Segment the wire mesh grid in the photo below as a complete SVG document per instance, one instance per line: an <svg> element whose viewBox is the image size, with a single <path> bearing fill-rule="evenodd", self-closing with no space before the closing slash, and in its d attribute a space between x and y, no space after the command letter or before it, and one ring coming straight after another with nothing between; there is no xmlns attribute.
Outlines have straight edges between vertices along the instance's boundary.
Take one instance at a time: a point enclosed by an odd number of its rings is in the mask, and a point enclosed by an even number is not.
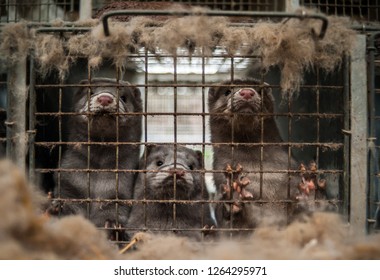
<svg viewBox="0 0 380 280"><path fill-rule="evenodd" d="M34 0L30 1L20 0L2 0L0 3L0 23L9 23L18 22L22 20L41 23L52 22L58 20L71 21L75 21L79 19L80 9L80 1L68 0ZM142 0L138 1L118 1L98 0L91 0L92 13L96 14L98 10L117 5L121 6L124 2L126 8L130 7L139 8L135 5L143 5L155 2L154 5L160 5L160 3L168 3L188 5L195 5L219 10L242 11L284 11L285 1L259 0L246 0L230 1L222 0L218 1L200 0L182 0L160 1L148 1ZM141 6L146 8L147 6Z"/></svg>
<svg viewBox="0 0 380 280"><path fill-rule="evenodd" d="M262 60L260 56L238 55L231 56L216 48L212 56L179 54L175 56L164 54L157 55L142 49L129 58L132 68L121 71L106 63L98 70L91 70L86 59L78 58L66 80L60 80L54 73L45 79L39 78L33 60L31 62L30 131L34 131L29 153L31 175L41 182L47 191L55 193L50 212L62 215L80 213L92 220L99 228L108 232L110 239L125 243L136 231L173 232L203 240L211 234L226 234L230 236L253 231L255 224L239 223L237 217L252 205L256 212L255 221L267 215L266 205L276 205L285 216L283 223L291 221L293 212L320 208L346 213L348 208L347 179L344 174L348 158L347 145L341 132L349 115L347 107L348 90L344 85L344 74L347 69L328 75L318 70L305 74L305 83L296 97L282 96L276 68L268 73L256 73L255 82L249 80L240 85L234 80L247 78L247 71ZM210 118L226 118L234 122L238 112L209 112L210 90L225 80L227 88L234 92L242 88L264 98L260 100L262 109L270 88L273 98L273 111L261 109L255 113L258 121L258 141L248 141L239 139L213 140ZM266 183L274 176L283 178L284 196L272 198L265 195ZM141 97L141 110L124 107L128 100L117 102L125 93L137 100ZM266 139L269 132L264 124L267 119L274 120L273 124L279 129L280 138ZM127 128L123 125L123 118L141 118L141 136L137 127ZM247 165L240 153L251 155L258 161L256 166ZM227 135L234 134L234 128L224 125L217 128ZM95 111L104 103L115 105L111 111ZM84 111L75 110L78 100L86 104ZM163 190L152 189L157 177ZM58 31L57 36L71 37L69 32ZM213 163L217 157L224 162L221 166ZM104 123L96 121L96 117L109 118ZM136 135L135 139L128 138L131 129ZM98 94L106 94L101 99L91 99ZM285 159L276 161L277 152ZM307 187L310 182L320 191ZM102 136L93 135L99 129ZM136 193L138 183L142 193ZM79 124L77 117L82 118L83 123ZM217 149L224 151L215 156ZM297 192L298 198L294 199L293 192ZM248 122L242 126L251 126Z"/></svg>
<svg viewBox="0 0 380 280"><path fill-rule="evenodd" d="M77 20L78 18L79 1L67 0L36 0L32 1L18 0L2 0L0 3L0 23L11 23L18 22L24 20L35 22L50 22L54 21L58 19L62 20L71 21Z"/></svg>
<svg viewBox="0 0 380 280"><path fill-rule="evenodd" d="M365 0L338 1L318 0L301 0L300 5L307 7L319 9L320 11L331 15L343 16L347 16L357 21L364 22L375 21L379 21L380 17L379 11L380 5L380 1L376 0L375 1Z"/></svg>

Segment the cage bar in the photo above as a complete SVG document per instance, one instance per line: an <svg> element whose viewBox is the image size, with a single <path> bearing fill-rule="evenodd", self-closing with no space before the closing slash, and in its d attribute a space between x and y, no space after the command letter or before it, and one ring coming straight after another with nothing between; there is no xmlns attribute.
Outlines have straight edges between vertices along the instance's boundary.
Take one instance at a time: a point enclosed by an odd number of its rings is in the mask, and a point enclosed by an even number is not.
<svg viewBox="0 0 380 280"><path fill-rule="evenodd" d="M350 223L355 232L366 232L366 208L362 205L366 205L367 181L367 153L368 149L367 144L367 124L368 120L367 109L367 94L366 59L365 55L366 39L364 35L357 35L357 42L355 48L352 52L351 57L351 82L350 86L351 90L351 163L350 171L351 173L350 208Z"/></svg>

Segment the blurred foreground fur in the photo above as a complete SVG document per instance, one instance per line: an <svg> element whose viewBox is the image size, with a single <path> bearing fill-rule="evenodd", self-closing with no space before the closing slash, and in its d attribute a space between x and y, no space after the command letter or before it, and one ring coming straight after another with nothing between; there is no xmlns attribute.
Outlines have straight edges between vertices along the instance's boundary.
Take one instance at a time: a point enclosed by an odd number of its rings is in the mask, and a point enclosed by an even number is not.
<svg viewBox="0 0 380 280"><path fill-rule="evenodd" d="M24 176L14 165L7 161L0 161L0 214L2 222L0 224L0 259L149 259L380 259L380 235L364 236L352 236L348 228L337 214L317 213L293 223L286 228L280 229L270 226L262 226L249 238L242 240L221 240L205 244L192 242L184 237L164 236L153 236L149 234L139 234L139 241L136 250L130 250L123 255L118 255L117 248L107 241L105 234L96 229L90 222L81 217L75 216L65 217L61 219L49 218L43 215L38 206L43 204L43 200L39 194L34 193Z"/></svg>
<svg viewBox="0 0 380 280"><path fill-rule="evenodd" d="M316 259L320 260L347 259L355 260L366 259L380 259L380 235L353 237L338 215L330 213L317 213L302 221L295 222L283 229L279 229L271 226L265 226L258 228L256 232L249 238L239 240L226 240L215 243L210 243L203 246L199 243L192 243L183 238L164 236L152 236L138 237L144 241L138 245L138 249L130 254L124 255L129 259L219 259L223 260L236 259L264 259L287 260Z"/></svg>
<svg viewBox="0 0 380 280"><path fill-rule="evenodd" d="M32 187L27 183L23 174L14 165L7 161L0 161L0 214L2 222L0 224L0 259L112 259L117 257L116 251L106 239L105 234L99 231L88 221L84 218L77 216L66 217L58 220L44 216L41 210L39 211L37 205L41 205L43 201L41 196L33 191Z"/></svg>

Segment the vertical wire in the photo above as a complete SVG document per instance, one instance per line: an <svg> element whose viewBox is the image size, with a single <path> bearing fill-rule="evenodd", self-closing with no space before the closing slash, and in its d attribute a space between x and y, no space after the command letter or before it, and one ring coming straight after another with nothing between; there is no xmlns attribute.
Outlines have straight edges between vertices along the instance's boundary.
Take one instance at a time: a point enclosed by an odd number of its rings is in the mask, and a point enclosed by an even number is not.
<svg viewBox="0 0 380 280"><path fill-rule="evenodd" d="M35 81L34 57L32 54L30 57L30 70L29 93L29 180L35 183L35 142L36 130L35 126L36 122L36 102Z"/></svg>
<svg viewBox="0 0 380 280"><path fill-rule="evenodd" d="M177 93L178 95L177 86L177 57L178 56L174 55L173 60L174 73L173 80L174 85L173 89L174 97L174 168L176 171L177 167ZM175 202L173 204L173 227L177 229L176 210L177 206ZM177 193L177 186L176 182L177 176L176 172L174 172L174 177L173 181L174 185L173 184L174 192L174 200L178 199L177 198L176 191Z"/></svg>
<svg viewBox="0 0 380 280"><path fill-rule="evenodd" d="M321 75L320 70L318 67L316 72L317 76L317 84L316 99L317 119L317 130L316 134L317 138L316 140L318 144L316 148L316 158L315 162L318 169L319 169L320 155L320 110L320 90L321 86L320 81ZM317 192L314 192L314 199L315 201L316 197Z"/></svg>
<svg viewBox="0 0 380 280"><path fill-rule="evenodd" d="M148 70L149 72L148 65L149 65L148 61L149 59L148 55L148 51L149 50L145 49L145 70L144 74L145 80L145 89L144 96L145 94L144 113L145 111L144 118L144 140L145 144L144 155L144 195L143 194L144 202L143 204L144 224L145 229L147 226L147 210L146 197L147 191L146 193L147 183L147 146L148 124L147 120L148 104L148 89L149 91L148 82Z"/></svg>
<svg viewBox="0 0 380 280"><path fill-rule="evenodd" d="M205 190L207 193L207 189L205 183L206 181L205 176L206 178L205 167L205 155L206 129L205 112L206 108L205 101L205 88L204 86L206 81L205 80L205 64L204 47L202 47L202 82L201 80L202 88L202 156L203 154L202 161L202 173L201 173L203 180L201 180L201 197L203 201L205 196ZM206 213L205 210L205 205L203 202L201 205L201 226L202 228L205 224L204 213ZM203 233L202 236L202 242L204 238L204 237ZM207 204L207 207L209 207L209 204Z"/></svg>
<svg viewBox="0 0 380 280"><path fill-rule="evenodd" d="M117 85L115 89L116 91L116 139L115 154L116 160L115 167L114 167L116 171L115 174L115 178L116 198L117 202L115 203L116 217L116 225L119 226L119 201L118 203L119 197L119 187L120 189L119 182L119 158L120 156L119 151L120 153L119 146L119 125L120 109L119 105L120 95L120 83L121 77L120 73L120 69L119 67L115 70L117 70L117 76L116 81ZM116 231L116 241L119 241L120 237L118 231ZM128 186L123 186L126 187Z"/></svg>
<svg viewBox="0 0 380 280"><path fill-rule="evenodd" d="M231 149L231 156L232 168L234 168L234 163L233 165L235 158L234 153L235 145L234 147L235 141L235 132L234 128L236 115L234 111L233 110L233 105L232 107L234 95L233 93L235 89L233 89L231 95L232 93L231 100L231 110L232 114L231 116L232 120L231 133L231 141L230 145ZM230 226L230 230L231 229L233 229L233 205L231 202L229 205ZM231 84L234 84L234 74L235 76L234 69L234 58L235 57L231 56L231 67L230 65L231 72ZM230 182L233 182L233 173L227 175L230 176ZM230 231L229 237L232 238L233 236L233 231L231 230ZM229 188L232 188L230 184ZM232 189L231 190L232 193Z"/></svg>
<svg viewBox="0 0 380 280"><path fill-rule="evenodd" d="M88 82L89 84L87 88L87 99L88 109L86 113L87 113L87 198L90 199L91 197L91 180L90 182L91 177L90 170L91 166L90 161L91 163L91 131L90 122L91 124L90 118L92 118L90 104L91 97L92 77L91 68L88 64L87 68L88 74ZM90 215L91 202L87 201L87 216L89 219Z"/></svg>
<svg viewBox="0 0 380 280"><path fill-rule="evenodd" d="M291 190L290 192L291 184L291 177L289 173L289 171L291 168L291 157L293 140L294 140L292 136L292 129L293 131L292 123L293 119L291 113L292 115L292 102L291 104L292 98L290 92L287 92L287 101L288 125L288 134L287 138L288 146L288 184L287 188L288 188L287 192L288 196L287 198L290 199ZM289 214L290 209L289 204L287 204L287 211ZM288 219L288 214L287 216L287 221Z"/></svg>

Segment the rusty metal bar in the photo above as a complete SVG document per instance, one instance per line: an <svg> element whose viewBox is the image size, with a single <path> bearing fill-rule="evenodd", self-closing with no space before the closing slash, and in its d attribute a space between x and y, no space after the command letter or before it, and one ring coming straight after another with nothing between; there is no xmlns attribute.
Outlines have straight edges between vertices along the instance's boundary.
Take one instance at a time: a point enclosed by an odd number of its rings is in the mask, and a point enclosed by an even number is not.
<svg viewBox="0 0 380 280"><path fill-rule="evenodd" d="M117 112L108 114L118 116L125 115L129 116L133 115L152 116L212 116L225 116L229 115L232 117L238 114L218 113L199 113L195 112L193 113L179 112L175 113L155 112L137 112L123 113ZM321 119L326 119L343 117L345 114L335 113L337 114L331 113L320 113L322 114L314 113L268 113L258 113L255 115L262 117L267 117L271 116L276 117L282 116L289 117L311 117L309 118L317 117ZM35 116L67 116L84 115L88 116L95 115L95 113L87 112L80 113L74 112L38 112Z"/></svg>
<svg viewBox="0 0 380 280"><path fill-rule="evenodd" d="M175 85L171 84L165 84L161 83L157 84L152 84L146 83L148 84L136 84L124 87L144 87L146 86L149 87L172 87ZM81 88L86 88L90 85L88 84L65 84L65 87L70 88L70 87ZM190 84L183 84L179 83L174 86L179 87L197 88L200 87L197 83L196 85ZM44 85L40 84L42 85L36 85L36 88L55 88L59 87L59 85L49 84ZM321 89L341 89L344 87L340 86L324 86L326 85L318 87ZM317 86L313 85L301 85L300 87L301 89L312 88L317 88ZM202 85L206 87L215 86L215 83L206 83ZM271 85L271 88L281 88L280 85ZM106 84L102 84L100 83L96 85L99 87L103 86ZM260 87L260 85L253 85L256 87ZM107 85L105 86L109 86L111 85Z"/></svg>
<svg viewBox="0 0 380 280"><path fill-rule="evenodd" d="M236 147L237 146L246 146L250 147L255 146L283 146L288 147L286 146L296 147L315 146L319 146L324 148L339 149L344 147L344 144L340 143L330 142L302 142L298 143L294 142L276 142L270 143L272 142L258 143L241 143L221 142L216 145L232 146ZM43 146L50 147L48 146L65 145L89 145L93 146L112 145L140 145L140 142L84 142L80 141L76 142L65 142L61 141L55 142L35 142L35 145ZM215 143L207 142L181 142L180 145L197 145L201 144L206 145L215 145ZM173 145L173 142L156 142L152 145Z"/></svg>

